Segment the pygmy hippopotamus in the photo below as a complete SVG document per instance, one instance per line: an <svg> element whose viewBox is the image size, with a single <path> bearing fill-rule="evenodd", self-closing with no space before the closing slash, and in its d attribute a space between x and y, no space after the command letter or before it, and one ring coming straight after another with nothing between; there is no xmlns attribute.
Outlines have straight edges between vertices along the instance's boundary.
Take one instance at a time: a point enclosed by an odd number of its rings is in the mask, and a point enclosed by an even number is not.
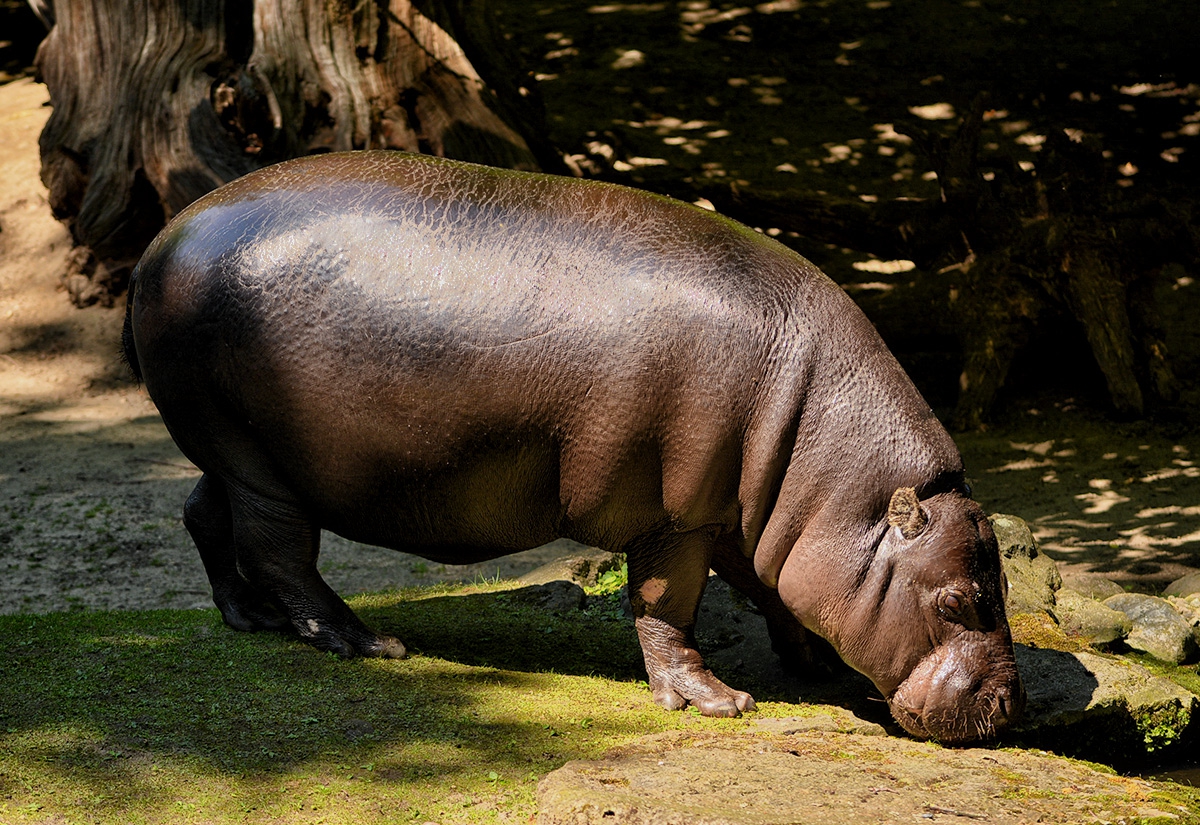
<svg viewBox="0 0 1200 825"><path fill-rule="evenodd" d="M994 534L965 484L963 463L953 442L855 303L808 261L764 235L699 207L615 185L513 171L392 152L352 152L295 159L237 179L184 209L150 245L134 273L124 338L126 352L181 451L204 472L183 511L226 624L241 630L289 627L314 646L343 655L402 657L402 642L367 628L318 574L319 530L453 564L483 561L564 537L627 554L630 597L653 697L661 706L727 717L755 707L752 697L719 681L703 664L692 632L710 567L753 600L768 618L775 649L802 661L809 655L807 627L875 683L903 727L917 736L959 743L993 735L1019 716L1024 700L1004 610L1004 581Z"/></svg>

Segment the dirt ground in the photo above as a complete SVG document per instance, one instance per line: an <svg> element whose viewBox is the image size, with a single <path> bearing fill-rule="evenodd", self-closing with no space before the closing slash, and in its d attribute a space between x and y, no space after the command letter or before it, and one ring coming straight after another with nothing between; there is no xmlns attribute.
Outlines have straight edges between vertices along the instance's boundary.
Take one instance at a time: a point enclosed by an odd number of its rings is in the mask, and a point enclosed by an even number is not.
<svg viewBox="0 0 1200 825"><path fill-rule="evenodd" d="M0 205L0 574L0 613L72 610L211 607L206 576L181 521L181 506L200 474L176 449L144 390L132 383L117 352L123 308L76 310L58 284L70 243L68 231L52 217L39 178L37 139L49 111L45 87L26 78L0 86ZM553 549L521 554L492 563L451 568L326 536L321 566L330 584L344 594L452 579L469 580L520 575L558 554Z"/></svg>
<svg viewBox="0 0 1200 825"><path fill-rule="evenodd" d="M0 87L0 255L0 572L0 612L210 607L204 572L180 520L182 504L199 474L175 448L144 391L129 380L117 352L122 308L74 310L58 285L70 244L68 232L51 216L38 175L37 137L49 112L45 87L25 77ZM1089 407L1062 400L1049 403L1013 401L989 431L958 436L978 499L988 511L1013 513L1029 520L1044 547L1068 571L1101 571L1136 588L1152 590L1200 564L1200 440L1188 425L1116 424ZM326 536L321 567L333 587L344 594L452 579L519 575L557 554L548 548L481 565L448 567Z"/></svg>

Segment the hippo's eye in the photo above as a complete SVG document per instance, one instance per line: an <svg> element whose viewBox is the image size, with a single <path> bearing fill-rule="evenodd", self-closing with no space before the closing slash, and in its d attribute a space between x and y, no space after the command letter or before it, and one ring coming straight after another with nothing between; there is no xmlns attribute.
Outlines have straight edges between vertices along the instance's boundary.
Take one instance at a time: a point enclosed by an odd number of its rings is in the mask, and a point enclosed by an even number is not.
<svg viewBox="0 0 1200 825"><path fill-rule="evenodd" d="M966 600L964 595L959 591L952 589L945 589L939 594L938 601L938 607L940 612L948 618L956 618L961 616L966 605Z"/></svg>

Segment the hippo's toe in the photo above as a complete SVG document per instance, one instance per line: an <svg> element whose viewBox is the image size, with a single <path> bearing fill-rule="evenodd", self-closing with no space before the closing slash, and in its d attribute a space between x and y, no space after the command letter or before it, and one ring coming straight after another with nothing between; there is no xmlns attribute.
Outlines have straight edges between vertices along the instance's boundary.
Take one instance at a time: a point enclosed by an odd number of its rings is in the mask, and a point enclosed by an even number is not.
<svg viewBox="0 0 1200 825"><path fill-rule="evenodd" d="M655 703L669 710L681 710L690 705L698 710L703 716L728 718L739 717L741 713L756 710L756 704L750 694L731 689L706 669L681 667L675 672L660 672L650 679Z"/></svg>
<svg viewBox="0 0 1200 825"><path fill-rule="evenodd" d="M694 700L690 703L697 708L703 716L725 718L739 717L743 711L751 711L756 710L756 705L752 697L746 693L727 689L731 695L727 696L708 697Z"/></svg>
<svg viewBox="0 0 1200 825"><path fill-rule="evenodd" d="M365 656L380 658L395 659L402 659L407 657L407 653L406 646L398 639L394 637L381 634L378 638L378 646L368 652L364 652Z"/></svg>
<svg viewBox="0 0 1200 825"><path fill-rule="evenodd" d="M675 711L684 709L688 705L688 700L673 689L667 686L662 686L652 690L652 693L655 703L667 710Z"/></svg>

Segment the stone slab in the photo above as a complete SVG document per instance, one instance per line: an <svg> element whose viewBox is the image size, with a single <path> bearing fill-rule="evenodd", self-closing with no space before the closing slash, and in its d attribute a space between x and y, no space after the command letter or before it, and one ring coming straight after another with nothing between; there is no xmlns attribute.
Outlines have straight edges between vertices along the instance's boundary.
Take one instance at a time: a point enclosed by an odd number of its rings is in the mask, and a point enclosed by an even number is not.
<svg viewBox="0 0 1200 825"><path fill-rule="evenodd" d="M601 760L573 761L543 778L538 788L538 825L724 825L890 823L983 821L993 823L1053 822L1062 825L1177 815L1180 806L1151 800L1155 783L1099 771L1089 766L1043 753L978 749L950 749L899 738L811 731L796 735L696 733L678 732L648 737Z"/></svg>

